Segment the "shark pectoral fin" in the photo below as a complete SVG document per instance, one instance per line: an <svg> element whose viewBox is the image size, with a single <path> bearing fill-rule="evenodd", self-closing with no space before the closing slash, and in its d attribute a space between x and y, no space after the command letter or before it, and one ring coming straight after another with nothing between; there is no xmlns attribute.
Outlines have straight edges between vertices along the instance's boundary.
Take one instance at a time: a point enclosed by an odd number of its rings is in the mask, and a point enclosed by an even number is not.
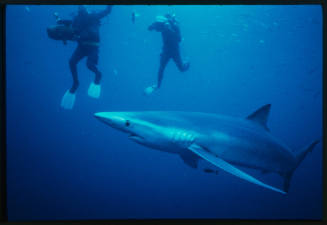
<svg viewBox="0 0 327 225"><path fill-rule="evenodd" d="M200 146L196 144L192 144L188 149L199 156L225 171L234 175L249 182L253 183L271 190L284 194L286 194L286 192L263 183L255 178L240 170L233 166L227 162L215 156L211 153Z"/></svg>
<svg viewBox="0 0 327 225"><path fill-rule="evenodd" d="M181 153L180 152L180 157L183 159L184 163L191 167L192 168L197 168L198 164L199 156L190 151L186 151Z"/></svg>

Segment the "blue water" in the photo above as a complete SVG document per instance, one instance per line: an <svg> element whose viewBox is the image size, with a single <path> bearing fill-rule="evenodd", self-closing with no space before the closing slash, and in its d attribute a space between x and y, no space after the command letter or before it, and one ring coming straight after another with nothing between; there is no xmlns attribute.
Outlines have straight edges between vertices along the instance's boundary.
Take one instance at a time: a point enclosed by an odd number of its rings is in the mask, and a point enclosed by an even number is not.
<svg viewBox="0 0 327 225"><path fill-rule="evenodd" d="M111 14L102 20L99 68L103 74L101 98L97 100L87 96L88 85L95 79L93 75L86 67L84 58L78 66L80 85L73 110L65 110L60 107L61 98L72 83L68 61L77 44L70 41L66 46L62 42L49 39L46 33L46 27L55 24L54 11L64 18L77 11L77 6L9 5L7 9L6 22L7 138L7 164L8 214L9 220L63 220L149 218L207 218L266 219L322 219L322 143L318 144L294 172L288 195L283 195L258 186L221 171L216 175L193 169L184 164L179 156L149 149L129 140L126 135L105 125L94 118L93 113L103 111L165 110L197 111L245 117L264 104L272 103L268 126L274 136L282 140L296 151L322 136L322 10L320 5L268 6L114 6ZM191 62L190 70L181 74L173 62L168 63L161 90L150 96L143 96L143 89L156 82L162 41L159 33L146 30L158 14L162 15L168 11L175 12L180 23L183 40L181 47L181 56ZM258 178L278 187L282 187L282 179L278 175L270 174L264 175L254 170L247 170ZM133 10L140 14L133 25L130 17ZM105 6L89 6L93 10L102 10Z"/></svg>

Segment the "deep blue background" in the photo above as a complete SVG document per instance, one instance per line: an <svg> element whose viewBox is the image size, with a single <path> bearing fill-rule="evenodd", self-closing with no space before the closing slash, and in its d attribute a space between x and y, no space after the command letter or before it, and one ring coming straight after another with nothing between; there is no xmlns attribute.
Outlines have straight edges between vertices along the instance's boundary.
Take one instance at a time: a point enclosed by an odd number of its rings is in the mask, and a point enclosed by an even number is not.
<svg viewBox="0 0 327 225"><path fill-rule="evenodd" d="M170 110L210 112L244 117L264 104L271 103L272 107L268 125L273 135L281 139L296 151L322 136L322 13L321 6L152 6L114 6L111 15L104 19L101 29L101 41L99 67L103 73L102 94L98 101L87 96L87 88L94 78L92 73L86 69L85 58L78 66L80 85L73 110L67 111L60 108L61 98L72 82L68 61L77 44L69 42L66 46L47 37L46 27L55 24L53 13L57 11L62 18L70 18L70 14L77 11L77 6L29 6L13 5L7 7L6 25L7 75L7 136L8 140L7 157L8 212L9 220L64 220L142 218L199 218L320 219L322 207L322 147L321 142L305 159L294 174L288 195L282 195L247 182L221 171L217 176L192 169L184 164L180 157L145 148L129 140L126 135L104 125L93 117L93 113L103 111ZM183 57L190 59L191 67L187 73L180 73L172 61L167 67L161 90L151 96L143 96L143 89L155 82L161 48L161 37L159 33L147 31L147 26L153 22L156 16L168 11L175 12L180 21L183 40L181 50ZM282 181L278 175L264 175L252 170L251 173L275 186L282 186ZM134 25L131 21L131 14L133 10L140 14ZM103 9L105 6L89 6L93 9Z"/></svg>

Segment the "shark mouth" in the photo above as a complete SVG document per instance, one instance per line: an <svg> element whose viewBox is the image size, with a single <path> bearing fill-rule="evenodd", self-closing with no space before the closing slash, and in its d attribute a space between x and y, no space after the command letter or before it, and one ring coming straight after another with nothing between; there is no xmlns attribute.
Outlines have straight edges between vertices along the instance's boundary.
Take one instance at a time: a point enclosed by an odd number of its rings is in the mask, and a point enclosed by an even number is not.
<svg viewBox="0 0 327 225"><path fill-rule="evenodd" d="M135 134L131 133L128 137L129 138L132 140L133 140L137 142L144 142L144 138Z"/></svg>

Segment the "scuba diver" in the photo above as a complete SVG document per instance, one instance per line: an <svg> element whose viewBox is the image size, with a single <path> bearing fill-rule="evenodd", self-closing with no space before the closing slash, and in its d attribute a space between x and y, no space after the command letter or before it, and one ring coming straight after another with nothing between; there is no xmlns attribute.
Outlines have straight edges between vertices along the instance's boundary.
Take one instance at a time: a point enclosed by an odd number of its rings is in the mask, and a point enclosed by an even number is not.
<svg viewBox="0 0 327 225"><path fill-rule="evenodd" d="M144 90L145 94L149 95L154 91L160 88L163 77L164 70L167 64L172 57L176 65L181 72L184 72L188 70L190 65L189 62L183 62L181 58L179 47L179 43L181 42L181 36L178 22L175 18L175 15L167 14L164 16L157 16L156 21L148 27L149 32L150 31L154 30L158 32L161 32L163 41L163 45L162 50L160 57L160 68L159 66L157 85L153 85L148 87Z"/></svg>
<svg viewBox="0 0 327 225"><path fill-rule="evenodd" d="M76 16L71 20L61 20L56 13L57 24L68 26L71 26L73 33L74 38L71 38L72 40L77 41L78 45L71 57L69 63L70 69L73 79L73 84L71 88L67 90L63 97L61 102L61 106L66 109L72 109L74 105L75 99L75 94L79 84L77 72L77 64L82 58L87 57L87 68L95 74L95 80L90 85L88 91L88 96L95 98L99 98L101 91L100 80L101 82L101 73L97 68L99 49L100 36L99 38L100 19L101 19L111 13L112 5L109 5L102 11L94 13L89 13L85 6L78 6L78 12ZM49 29L48 32L49 35ZM65 39L64 42L65 45Z"/></svg>

